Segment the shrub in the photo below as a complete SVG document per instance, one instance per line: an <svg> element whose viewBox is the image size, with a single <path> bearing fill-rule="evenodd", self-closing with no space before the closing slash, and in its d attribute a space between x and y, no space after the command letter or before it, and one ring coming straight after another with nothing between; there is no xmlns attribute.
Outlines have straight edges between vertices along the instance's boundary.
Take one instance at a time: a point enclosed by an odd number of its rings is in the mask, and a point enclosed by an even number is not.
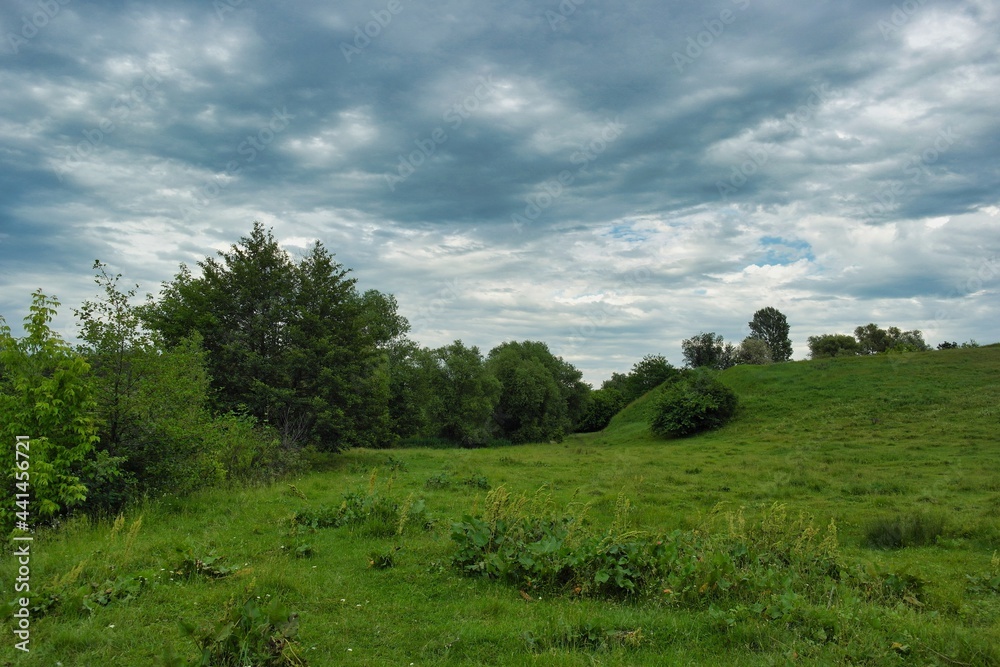
<svg viewBox="0 0 1000 667"><path fill-rule="evenodd" d="M586 400L583 414L577 426L578 432L596 432L604 429L615 415L625 406L626 402L624 395L615 388L605 388L591 392Z"/></svg>
<svg viewBox="0 0 1000 667"><path fill-rule="evenodd" d="M85 501L88 490L80 475L81 468L94 459L93 450L98 438L98 427L94 417L95 404L89 365L49 328L59 303L37 290L23 326L27 335L16 340L4 319L0 316L0 435L0 471L7 489L33 495L31 519L51 520ZM15 524L15 518L29 523L25 500L24 506L9 502L0 507L0 528L6 534ZM23 441L17 436L30 436L31 440Z"/></svg>
<svg viewBox="0 0 1000 667"><path fill-rule="evenodd" d="M683 437L721 426L734 415L737 407L737 397L730 389L717 380L714 374L704 369L685 372L678 379L663 390L654 407L651 429L655 435L666 436Z"/></svg>
<svg viewBox="0 0 1000 667"><path fill-rule="evenodd" d="M853 356L860 354L862 348L853 336L838 334L825 334L817 336L809 336L808 343L811 358L816 359L830 357Z"/></svg>

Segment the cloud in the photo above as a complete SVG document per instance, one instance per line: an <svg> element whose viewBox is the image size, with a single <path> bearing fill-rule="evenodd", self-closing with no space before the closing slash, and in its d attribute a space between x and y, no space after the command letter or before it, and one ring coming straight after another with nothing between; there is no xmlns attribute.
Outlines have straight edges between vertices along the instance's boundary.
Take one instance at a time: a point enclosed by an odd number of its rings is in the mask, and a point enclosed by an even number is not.
<svg viewBox="0 0 1000 667"><path fill-rule="evenodd" d="M269 224L293 254L318 238L368 287L395 293L421 344L442 345L457 337L486 350L505 339L540 339L581 367L594 384L651 352L680 363L680 340L705 329L740 340L755 309L772 304L788 314L797 358L805 355L805 337L874 321L927 330L929 337L986 339L996 327L997 183L1000 14L992 2L798 4L782 0L729 0L667 8L653 1L561 3L540 0L304 3L224 2L73 2L33 24L38 3L19 0L0 7L0 148L0 312L16 325L36 287L57 293L69 307L92 295L89 267L97 257L154 293L182 261L191 264L236 241L257 219ZM66 308L57 325L72 336L73 321Z"/></svg>

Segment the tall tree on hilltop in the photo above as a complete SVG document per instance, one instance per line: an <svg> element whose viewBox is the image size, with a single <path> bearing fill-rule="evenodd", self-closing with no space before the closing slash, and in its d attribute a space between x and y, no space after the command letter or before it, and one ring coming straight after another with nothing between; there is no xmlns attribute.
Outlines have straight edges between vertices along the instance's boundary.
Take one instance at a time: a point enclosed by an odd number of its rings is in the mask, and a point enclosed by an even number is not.
<svg viewBox="0 0 1000 667"><path fill-rule="evenodd" d="M784 314L772 307L766 307L754 313L753 318L748 324L751 333L750 337L762 339L771 351L772 362L781 362L790 360L792 353L792 345L789 336L790 327Z"/></svg>

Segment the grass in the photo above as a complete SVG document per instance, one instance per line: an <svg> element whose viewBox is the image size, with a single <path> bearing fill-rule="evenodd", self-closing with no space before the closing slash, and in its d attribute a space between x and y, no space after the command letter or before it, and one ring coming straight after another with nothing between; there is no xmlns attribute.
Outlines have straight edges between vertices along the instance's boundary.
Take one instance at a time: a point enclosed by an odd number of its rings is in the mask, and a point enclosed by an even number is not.
<svg viewBox="0 0 1000 667"><path fill-rule="evenodd" d="M13 649L12 619L5 619L0 665L157 665L168 646L182 656L195 656L195 641L183 632L181 620L198 625L219 622L231 602L279 600L299 616L298 652L311 665L498 665L843 664L1000 665L1000 598L994 585L1000 545L1000 346L975 349L737 367L721 376L742 401L736 420L718 431L683 440L660 440L649 434L645 422L651 395L630 404L602 433L572 436L561 443L471 450L414 447L389 451L354 450L320 461L311 473L263 488L205 491L183 499L169 497L134 508L117 523L76 518L35 536L31 565L32 596L61 589L65 596L45 617L32 617L30 654ZM621 492L633 502L632 529L663 535L675 529L725 532L725 514L742 508L751 523L776 502L824 527L835 521L843 563L879 583L865 593L836 581L819 603L788 595L778 621L748 606L718 603L680 606L654 600L605 600L529 589L460 574L452 565L451 524L467 514L481 514L488 492L502 486L512 493L541 494L556 511L586 512L594 531L612 523ZM314 530L290 521L301 510L338 509L346 492L373 493L396 507L394 515L381 508L376 531L370 517ZM13 600L17 561L8 551L0 560L0 601ZM109 601L78 612L76 598L96 600L110 587ZM148 582L133 596L125 583L136 576Z"/></svg>

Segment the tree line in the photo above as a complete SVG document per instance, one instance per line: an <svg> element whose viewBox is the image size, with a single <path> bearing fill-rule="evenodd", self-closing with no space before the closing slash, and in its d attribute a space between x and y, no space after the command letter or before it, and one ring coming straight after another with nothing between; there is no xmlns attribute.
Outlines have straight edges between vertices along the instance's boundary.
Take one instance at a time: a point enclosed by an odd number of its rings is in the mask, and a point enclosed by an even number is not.
<svg viewBox="0 0 1000 667"><path fill-rule="evenodd" d="M128 289L99 261L93 265L101 296L73 310L80 325L78 345L68 345L50 326L59 303L40 291L34 293L23 337L16 339L0 317L0 433L7 484L16 483L13 443L19 434L34 437L32 488L39 516L51 519L78 505L95 512L113 512L132 499L167 493L186 493L205 484L267 480L304 464L314 451L333 452L348 448L441 443L467 447L558 441L570 433L602 430L624 406L670 380L692 380L670 386L712 389L705 379L673 367L663 355L646 355L627 373L615 373L596 390L582 380L582 373L539 341L507 341L484 353L460 340L438 348L423 347L408 338L409 326L392 295L358 288L356 278L318 241L296 260L281 248L270 230L258 223L229 249L197 263L197 272L182 264L173 279L163 283L159 295L136 304L138 285ZM713 333L701 333L682 342L686 368L700 370L786 361L792 353L786 316L771 307L757 311L749 324L751 335L735 346ZM888 340L913 344L913 333L889 329ZM6 528L12 523L12 508L3 507L0 516Z"/></svg>

